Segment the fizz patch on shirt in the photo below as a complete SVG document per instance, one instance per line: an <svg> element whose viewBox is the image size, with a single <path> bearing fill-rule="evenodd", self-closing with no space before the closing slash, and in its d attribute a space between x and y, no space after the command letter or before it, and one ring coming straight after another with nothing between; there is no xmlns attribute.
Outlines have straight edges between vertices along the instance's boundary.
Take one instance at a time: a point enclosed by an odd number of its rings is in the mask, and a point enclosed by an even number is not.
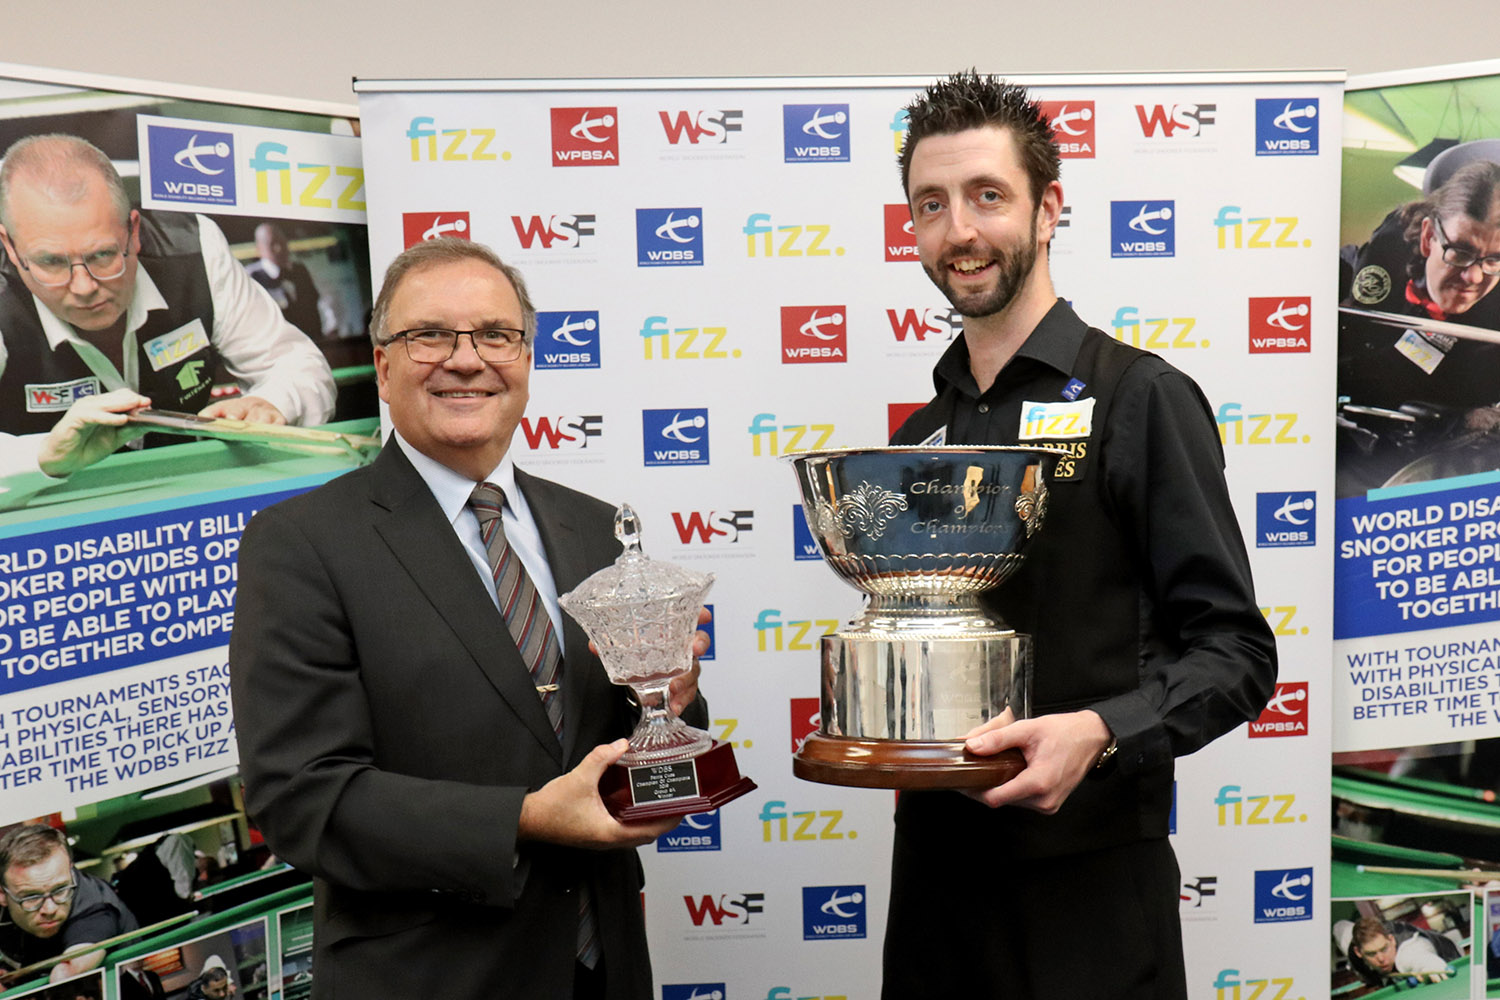
<svg viewBox="0 0 1500 1000"><path fill-rule="evenodd" d="M28 383L24 385L26 412L64 412L75 402L83 398L99 394L102 389L98 377L89 376L58 383Z"/></svg>
<svg viewBox="0 0 1500 1000"><path fill-rule="evenodd" d="M182 361L194 354L209 347L209 339L201 320L195 318L177 329L153 338L144 344L143 348L153 369L158 372Z"/></svg>
<svg viewBox="0 0 1500 1000"><path fill-rule="evenodd" d="M1435 344L1427 338L1413 330L1407 329L1395 345L1397 351L1428 374L1432 374L1446 357L1446 350L1441 343Z"/></svg>
<svg viewBox="0 0 1500 1000"><path fill-rule="evenodd" d="M1094 396L1079 400L1067 402L1022 402L1018 440L1023 441L1086 439L1092 432Z"/></svg>

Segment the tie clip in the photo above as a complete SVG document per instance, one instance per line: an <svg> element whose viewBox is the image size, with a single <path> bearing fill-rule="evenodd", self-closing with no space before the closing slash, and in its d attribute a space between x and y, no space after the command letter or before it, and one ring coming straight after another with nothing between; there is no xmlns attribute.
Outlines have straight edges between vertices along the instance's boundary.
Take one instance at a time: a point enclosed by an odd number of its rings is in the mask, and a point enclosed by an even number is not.
<svg viewBox="0 0 1500 1000"><path fill-rule="evenodd" d="M559 684L547 684L545 685L536 685L535 688L539 693L556 693L559 689Z"/></svg>

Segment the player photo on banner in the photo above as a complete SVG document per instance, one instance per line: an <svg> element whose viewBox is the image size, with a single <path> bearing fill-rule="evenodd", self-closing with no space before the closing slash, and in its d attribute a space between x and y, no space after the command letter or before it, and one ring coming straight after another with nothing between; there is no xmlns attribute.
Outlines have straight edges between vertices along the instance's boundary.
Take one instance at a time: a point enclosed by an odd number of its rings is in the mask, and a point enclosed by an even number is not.
<svg viewBox="0 0 1500 1000"><path fill-rule="evenodd" d="M1330 995L1357 997L1412 992L1412 996L1440 1000L1471 997L1471 984L1484 963L1473 952L1475 909L1472 891L1429 892L1392 892L1387 895L1344 898L1335 897L1331 902ZM1383 878L1391 888L1391 876L1370 875L1371 884Z"/></svg>

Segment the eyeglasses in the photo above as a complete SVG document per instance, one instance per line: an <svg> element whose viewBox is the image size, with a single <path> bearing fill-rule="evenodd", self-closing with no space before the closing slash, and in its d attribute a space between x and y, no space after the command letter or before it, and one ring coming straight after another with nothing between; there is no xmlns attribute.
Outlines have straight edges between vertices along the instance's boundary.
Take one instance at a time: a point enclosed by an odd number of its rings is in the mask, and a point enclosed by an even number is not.
<svg viewBox="0 0 1500 1000"><path fill-rule="evenodd" d="M501 328L461 331L438 328L422 328L401 331L384 340L380 346L387 346L398 340L404 341L409 358L415 363L444 363L454 354L460 336L468 336L479 358L488 363L501 363L513 361L521 357L525 349L525 332L519 329Z"/></svg>
<svg viewBox="0 0 1500 1000"><path fill-rule="evenodd" d="M69 885L54 888L48 892L23 896L17 896L9 889L5 888L6 894L25 911L30 912L39 911L49 898L57 906L62 906L70 902L77 888L77 876L75 871Z"/></svg>
<svg viewBox="0 0 1500 1000"><path fill-rule="evenodd" d="M1500 255L1481 256L1468 246L1451 244L1442 228L1440 220L1435 215L1430 217L1436 231L1439 243L1443 250L1442 261L1455 269L1464 270L1477 263L1485 275L1493 276L1500 275Z"/></svg>
<svg viewBox="0 0 1500 1000"><path fill-rule="evenodd" d="M22 269L27 271L40 284L51 287L65 286L71 282L74 268L82 266L93 279L100 282L116 279L125 273L129 247L110 246L91 251L75 260L68 256L57 254L43 254L27 258L17 251L16 257Z"/></svg>

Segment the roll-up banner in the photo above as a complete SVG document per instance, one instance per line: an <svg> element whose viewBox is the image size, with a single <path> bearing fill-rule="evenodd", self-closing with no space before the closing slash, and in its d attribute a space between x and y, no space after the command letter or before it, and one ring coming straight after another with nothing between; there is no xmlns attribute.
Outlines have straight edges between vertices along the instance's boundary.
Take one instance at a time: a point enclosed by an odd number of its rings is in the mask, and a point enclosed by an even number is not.
<svg viewBox="0 0 1500 1000"><path fill-rule="evenodd" d="M246 823L238 783L226 653L233 615L239 533L256 510L362 463L379 425L365 322L370 306L364 181L354 108L39 69L0 64L0 152L11 164L0 259L0 828L38 821L64 830L81 874L114 883L131 916L104 961L66 994L117 997L119 957L161 954L145 968L176 996L214 964L224 966L241 994L265 997L280 964L268 958L263 899L278 889L306 895L305 878L275 863ZM147 395L157 416L121 448L87 448L68 435L115 391ZM0 976L27 962L24 935L0 940ZM4 979L4 985L26 993L53 974L46 966ZM207 933L206 919L221 924L209 946L178 947Z"/></svg>
<svg viewBox="0 0 1500 1000"><path fill-rule="evenodd" d="M525 274L540 312L531 403L512 447L520 466L639 510L651 555L715 572L713 646L702 677L718 735L761 789L710 814L692 816L643 852L648 870L645 904L656 980L662 998L875 997L888 894L892 794L794 780L789 756L818 724L818 638L855 614L860 598L824 566L806 530L785 454L815 447L876 444L932 393L931 366L963 324L920 270L895 161L906 129L902 109L929 78L554 81L358 81L375 274L413 241L449 234L488 243ZM1217 415L1233 493L1265 613L1278 635L1282 675L1266 713L1180 764L1174 817L1191 996L1217 999L1320 995L1327 980L1329 689L1333 435L1325 410L1335 374L1334 262L1342 73L1021 77L1045 103L1063 150L1064 221L1050 252L1057 289L1089 323L1167 359L1200 381ZM1091 934L1108 933L1109 901L1076 899L1081 960ZM1027 907L1032 901L975 899L969 905ZM963 921L963 908L931 918Z"/></svg>

